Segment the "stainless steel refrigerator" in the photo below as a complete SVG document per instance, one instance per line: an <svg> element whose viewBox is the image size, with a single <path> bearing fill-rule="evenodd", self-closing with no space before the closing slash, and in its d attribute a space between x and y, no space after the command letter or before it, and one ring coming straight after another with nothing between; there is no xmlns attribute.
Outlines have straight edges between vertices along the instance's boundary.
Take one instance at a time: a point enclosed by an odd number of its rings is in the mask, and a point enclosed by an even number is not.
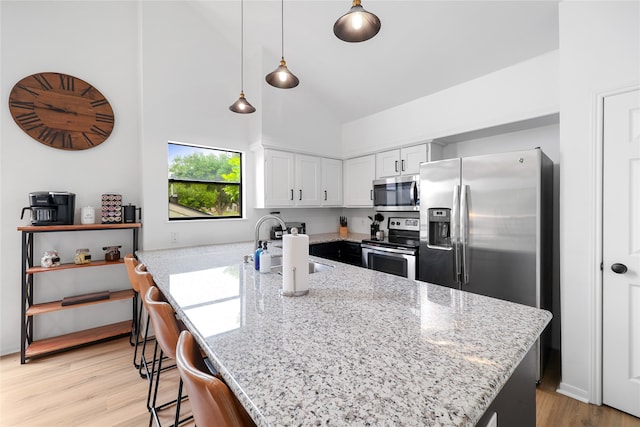
<svg viewBox="0 0 640 427"><path fill-rule="evenodd" d="M424 281L540 308L551 309L552 253L552 217L553 163L540 149L450 159L420 164L420 239L418 279ZM543 337L543 346L550 342L546 333ZM542 361L541 352L538 348L538 360ZM542 368L539 364L538 380Z"/></svg>

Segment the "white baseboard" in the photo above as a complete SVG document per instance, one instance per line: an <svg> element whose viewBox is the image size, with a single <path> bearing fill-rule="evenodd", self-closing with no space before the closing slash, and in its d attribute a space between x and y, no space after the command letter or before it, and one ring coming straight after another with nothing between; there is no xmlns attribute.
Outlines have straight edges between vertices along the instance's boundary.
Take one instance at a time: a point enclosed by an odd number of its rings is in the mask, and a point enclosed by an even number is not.
<svg viewBox="0 0 640 427"><path fill-rule="evenodd" d="M580 401L586 403L590 403L587 391L562 382L561 382L556 390L557 393L561 394Z"/></svg>

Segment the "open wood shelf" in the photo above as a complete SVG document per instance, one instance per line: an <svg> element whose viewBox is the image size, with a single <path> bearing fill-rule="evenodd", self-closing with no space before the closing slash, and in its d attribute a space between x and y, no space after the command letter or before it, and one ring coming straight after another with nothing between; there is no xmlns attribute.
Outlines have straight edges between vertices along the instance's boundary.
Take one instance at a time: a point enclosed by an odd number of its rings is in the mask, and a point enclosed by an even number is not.
<svg viewBox="0 0 640 427"><path fill-rule="evenodd" d="M32 357L75 347L106 339L129 334L131 332L132 324L131 320L128 320L99 327L71 333L41 340L34 341L25 349L25 357Z"/></svg>
<svg viewBox="0 0 640 427"><path fill-rule="evenodd" d="M22 237L21 296L21 364L25 363L28 358L45 354L53 353L110 338L130 334L137 318L137 301L135 292L130 288L114 291L107 290L85 294L80 294L66 297L61 300L43 302L34 304L35 295L34 286L36 275L56 271L100 267L112 265L122 268L124 264L124 258L115 261L95 260L85 264L66 263L53 267L42 267L34 264L34 240L40 233L130 230L132 237L132 254L138 250L138 237L142 223L119 223L117 224L83 224L40 226L23 226L17 227ZM132 300L132 319L50 338L32 341L35 335L33 316L42 314L122 300Z"/></svg>
<svg viewBox="0 0 640 427"><path fill-rule="evenodd" d="M141 228L142 223L119 223L115 224L84 224L62 225L36 226L23 226L17 227L18 231L33 232L62 231L75 231L98 230L123 229Z"/></svg>
<svg viewBox="0 0 640 427"><path fill-rule="evenodd" d="M124 290L112 292L111 291L109 299L98 300L62 306L62 301L54 301L43 303L33 305L26 310L26 316L32 316L56 311L69 309L91 305L114 301L130 299L134 297L134 293L132 289L128 290Z"/></svg>
<svg viewBox="0 0 640 427"><path fill-rule="evenodd" d="M124 260L122 258L116 261L93 260L89 263L84 264L66 263L62 264L58 266L46 267L36 266L26 269L26 274L31 274L47 272L70 269L81 268L94 267L98 267L108 265L114 265L123 264Z"/></svg>

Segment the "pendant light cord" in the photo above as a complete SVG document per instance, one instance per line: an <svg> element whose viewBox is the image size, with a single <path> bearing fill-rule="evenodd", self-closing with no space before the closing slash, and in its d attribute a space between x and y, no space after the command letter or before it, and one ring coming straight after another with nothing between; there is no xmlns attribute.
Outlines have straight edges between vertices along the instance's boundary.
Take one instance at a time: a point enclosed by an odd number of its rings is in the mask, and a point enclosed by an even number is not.
<svg viewBox="0 0 640 427"><path fill-rule="evenodd" d="M284 15L283 11L284 7L283 5L285 0L281 0L281 47L282 59L284 59Z"/></svg>
<svg viewBox="0 0 640 427"><path fill-rule="evenodd" d="M243 20L244 22L243 15L244 17L243 9L243 5L244 1L242 0L241 1L241 92L243 92L244 86L244 81L243 60L244 54L243 56L244 44L244 25Z"/></svg>

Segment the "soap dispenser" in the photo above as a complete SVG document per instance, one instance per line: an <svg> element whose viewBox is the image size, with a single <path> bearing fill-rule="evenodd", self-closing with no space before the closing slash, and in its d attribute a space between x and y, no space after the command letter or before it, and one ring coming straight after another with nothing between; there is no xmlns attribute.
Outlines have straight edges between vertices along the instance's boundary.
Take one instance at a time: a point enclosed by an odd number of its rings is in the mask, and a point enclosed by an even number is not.
<svg viewBox="0 0 640 427"><path fill-rule="evenodd" d="M269 273L271 270L271 255L268 250L267 243L267 241L263 241L263 249L260 255L260 264L259 269L260 273Z"/></svg>
<svg viewBox="0 0 640 427"><path fill-rule="evenodd" d="M260 256L263 249L262 248L262 241L258 241L258 247L255 251L254 256L254 264L255 270L260 270Z"/></svg>

